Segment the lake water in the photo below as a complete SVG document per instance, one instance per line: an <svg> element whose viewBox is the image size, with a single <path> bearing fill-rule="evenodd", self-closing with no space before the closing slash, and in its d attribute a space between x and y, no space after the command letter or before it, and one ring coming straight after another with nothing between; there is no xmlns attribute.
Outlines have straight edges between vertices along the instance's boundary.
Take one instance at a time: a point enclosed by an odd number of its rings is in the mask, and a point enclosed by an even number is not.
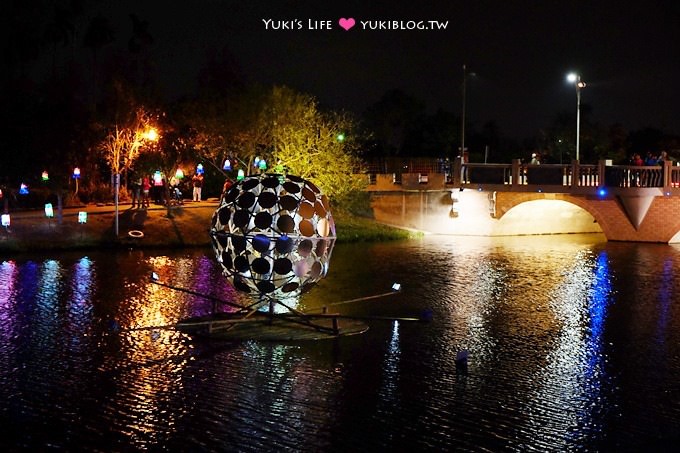
<svg viewBox="0 0 680 453"><path fill-rule="evenodd" d="M397 295L334 307L346 315L408 317L432 310L432 322L369 321L370 330L361 335L317 342L281 343L194 340L174 330L128 331L130 327L167 325L185 317L210 311L210 301L150 283L148 275L155 270L167 283L226 299L242 297L227 285L210 250L51 253L0 258L0 403L1 445L10 450L128 451L133 450L198 451L608 451L673 450L680 442L680 248L670 245L606 243L600 234L495 238L431 236L408 242L336 245L327 278L298 301L298 308L304 310L388 291L393 282L400 282L404 290ZM455 356L460 349L470 351L467 370L456 369Z"/></svg>

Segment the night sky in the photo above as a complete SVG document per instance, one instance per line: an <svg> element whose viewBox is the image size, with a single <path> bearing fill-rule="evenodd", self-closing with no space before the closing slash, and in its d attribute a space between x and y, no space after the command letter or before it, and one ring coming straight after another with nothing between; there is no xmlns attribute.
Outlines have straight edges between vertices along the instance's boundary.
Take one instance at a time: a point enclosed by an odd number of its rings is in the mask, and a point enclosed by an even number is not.
<svg viewBox="0 0 680 453"><path fill-rule="evenodd" d="M583 91L582 102L593 110L589 119L606 125L619 122L629 129L656 127L668 133L680 134L680 2L672 1L599 1L547 0L378 2L353 0L329 3L317 0L265 1L198 0L188 1L125 1L100 3L97 7L118 25L121 44L129 37L130 11L149 21L154 42L152 55L164 95L171 97L194 91L197 73L207 53L227 47L249 81L284 84L315 96L324 106L361 112L390 89L398 88L425 102L430 112L440 107L460 115L462 100L462 64L476 74L467 81L467 118L479 129L487 120L495 120L504 136L520 138L535 135L539 128L548 126L559 112L575 112L576 98L574 87L565 81L566 73L577 70L589 86ZM446 30L365 30L361 21L447 21ZM264 21L271 19L271 24L292 20L296 27L292 30L268 30ZM309 21L329 20L332 30L309 30ZM338 25L339 18L354 18L357 24L347 32Z"/></svg>

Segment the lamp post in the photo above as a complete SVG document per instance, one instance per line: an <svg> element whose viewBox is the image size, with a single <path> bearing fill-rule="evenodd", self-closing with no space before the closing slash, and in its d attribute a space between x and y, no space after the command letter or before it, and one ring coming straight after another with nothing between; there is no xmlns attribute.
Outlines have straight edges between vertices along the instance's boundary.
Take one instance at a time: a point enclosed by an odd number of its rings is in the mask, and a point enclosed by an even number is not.
<svg viewBox="0 0 680 453"><path fill-rule="evenodd" d="M463 71L462 92L462 102L461 125L461 137L460 154L462 159L464 157L465 149L465 135L466 113L466 83L468 76L475 76L475 72L468 72L465 63L462 67Z"/></svg>
<svg viewBox="0 0 680 453"><path fill-rule="evenodd" d="M118 170L113 174L114 192L114 203L115 207L114 222L115 237L117 238L119 234L119 202L120 180L120 171ZM160 138L155 128L150 128L140 133L134 132L135 136L133 146L139 147L146 141L156 141Z"/></svg>
<svg viewBox="0 0 680 453"><path fill-rule="evenodd" d="M464 63L463 68L462 98L462 104L461 127L461 150L460 152L461 158L464 158L465 146L465 124L466 102L466 85L467 73L466 66Z"/></svg>
<svg viewBox="0 0 680 453"><path fill-rule="evenodd" d="M576 161L580 161L580 111L581 95L581 91L587 84L581 80L581 76L579 74L571 73L567 75L567 81L574 84L576 90L577 98L577 108L576 131Z"/></svg>

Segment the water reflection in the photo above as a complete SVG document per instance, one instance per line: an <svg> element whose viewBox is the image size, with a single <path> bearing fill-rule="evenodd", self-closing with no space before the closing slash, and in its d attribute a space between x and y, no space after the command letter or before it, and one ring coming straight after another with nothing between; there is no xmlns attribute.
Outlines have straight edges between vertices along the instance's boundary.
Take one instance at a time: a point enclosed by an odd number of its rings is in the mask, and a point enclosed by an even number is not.
<svg viewBox="0 0 680 453"><path fill-rule="evenodd" d="M680 390L675 383L680 369L680 317L674 308L680 289L674 270L680 263L680 252L672 247L604 243L594 237L552 238L430 238L402 243L336 246L329 276L296 303L304 310L385 291L395 280L404 283L404 291L391 297L340 306L345 314L413 316L429 308L435 317L431 323L375 322L366 334L331 342L309 344L229 343L196 341L167 327L185 317L208 313L213 308L211 300L154 284L148 278L152 270L174 285L228 300L244 297L229 287L209 251L64 254L57 258L29 258L0 262L0 417L10 432L9 445L38 449L48 444L63 449L115 450L164 449L221 451L230 449L273 450L307 449L319 451L450 450L543 450L606 449L674 435L680 422L680 411L668 401L680 401ZM468 373L457 373L454 359L459 349L470 350Z"/></svg>

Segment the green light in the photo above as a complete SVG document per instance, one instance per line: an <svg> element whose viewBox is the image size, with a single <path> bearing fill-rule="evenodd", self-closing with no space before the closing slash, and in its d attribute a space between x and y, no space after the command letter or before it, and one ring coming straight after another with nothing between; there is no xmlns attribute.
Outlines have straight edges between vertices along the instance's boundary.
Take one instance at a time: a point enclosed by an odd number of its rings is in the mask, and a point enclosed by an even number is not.
<svg viewBox="0 0 680 453"><path fill-rule="evenodd" d="M337 136L337 141L342 142L343 142L345 138L345 134L343 133L339 133Z"/></svg>

